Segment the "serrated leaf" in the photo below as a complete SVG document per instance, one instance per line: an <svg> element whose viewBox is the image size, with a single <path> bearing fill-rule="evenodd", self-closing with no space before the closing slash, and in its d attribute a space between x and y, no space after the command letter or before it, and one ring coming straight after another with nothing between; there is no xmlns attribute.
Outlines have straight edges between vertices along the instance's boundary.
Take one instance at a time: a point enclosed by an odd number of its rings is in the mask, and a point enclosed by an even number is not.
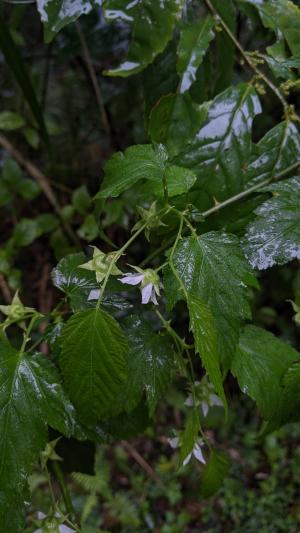
<svg viewBox="0 0 300 533"><path fill-rule="evenodd" d="M112 158L105 166L105 177L101 189L95 198L104 198L117 196L129 188L142 179L150 180L153 185L153 193L158 190L163 192L163 176L170 185L170 191L171 195L179 194L191 187L195 180L194 173L186 169L176 166L168 164L168 155L164 147L160 145L154 148L152 145L137 145L128 148L124 153L118 152Z"/></svg>
<svg viewBox="0 0 300 533"><path fill-rule="evenodd" d="M223 388L223 381L220 366L220 360L218 352L218 347L217 334L215 322L213 315L208 305L203 302L192 294L190 294L188 298L188 307L190 319L190 326L194 336L195 342L195 350L200 355L203 365L207 372L214 386L216 391L222 399L225 406L226 406L226 400Z"/></svg>
<svg viewBox="0 0 300 533"><path fill-rule="evenodd" d="M56 33L71 22L75 22L82 14L87 14L94 8L102 5L102 0L76 0L76 2L69 0L37 0L37 7L42 21L45 27L45 41L50 42Z"/></svg>
<svg viewBox="0 0 300 533"><path fill-rule="evenodd" d="M202 480L200 493L204 498L208 498L216 493L222 485L223 481L227 474L229 469L229 460L224 454L212 451L210 455L209 459L203 470L202 475Z"/></svg>
<svg viewBox="0 0 300 533"><path fill-rule="evenodd" d="M265 432L269 432L274 430L285 424L293 422L299 422L300 418L300 368L299 364L300 360L300 353L298 353L298 361L294 362L287 370L284 375L281 382L282 390L278 400L278 406L276 411L265 427Z"/></svg>
<svg viewBox="0 0 300 533"><path fill-rule="evenodd" d="M239 192L244 188L244 179L242 169L243 163L249 159L252 147L251 130L253 119L261 110L260 102L252 85L243 84L231 87L216 97L209 107L207 123L198 131L195 137L179 155L174 159L174 163L194 170L200 187L218 200L222 200Z"/></svg>
<svg viewBox="0 0 300 533"><path fill-rule="evenodd" d="M281 265L286 263L294 259L300 259L300 177L295 177L284 181L276 183L264 188L264 190L273 192L273 197L262 204L255 212L257 217L253 222L249 224L243 243L243 247L245 254L252 266L261 270L268 268L276 264Z"/></svg>
<svg viewBox="0 0 300 533"><path fill-rule="evenodd" d="M190 141L199 129L206 119L207 115L207 105L199 105L192 101L191 96L187 93L185 94L170 94L161 98L151 112L149 119L149 126L148 130L152 141L165 144L170 154L174 156Z"/></svg>
<svg viewBox="0 0 300 533"><path fill-rule="evenodd" d="M85 423L92 424L104 417L113 414L117 410L116 401L116 396L120 393L127 374L125 357L128 350L126 339L117 322L108 314L102 310L95 309L76 313L68 321L62 333L62 350L59 360L64 376L66 388L74 404Z"/></svg>
<svg viewBox="0 0 300 533"><path fill-rule="evenodd" d="M270 130L253 148L251 156L249 161L245 167L245 175L244 179L248 186L254 185L266 179L279 173L295 164L299 161L300 147L300 136L297 128L294 123L287 121L283 121Z"/></svg>
<svg viewBox="0 0 300 533"><path fill-rule="evenodd" d="M282 380L287 370L293 363L299 359L299 353L289 345L279 339L269 332L254 326L246 326L241 334L238 347L232 363L231 370L233 374L237 379L241 390L255 401L263 417L268 420L273 418L276 414L279 407L282 390Z"/></svg>
<svg viewBox="0 0 300 533"><path fill-rule="evenodd" d="M109 417L108 419L97 425L96 430L99 436L100 443L103 440L109 442L124 439L129 439L143 433L151 424L146 404L142 401L129 413L123 412L114 417Z"/></svg>
<svg viewBox="0 0 300 533"><path fill-rule="evenodd" d="M179 90L181 94L187 91L195 80L197 70L200 65L210 43L213 39L215 34L214 34L213 30L215 23L214 19L209 15L204 19L199 19L190 25L190 23L183 27L180 33L180 38L178 48L177 72L180 78L180 83Z"/></svg>
<svg viewBox="0 0 300 533"><path fill-rule="evenodd" d="M136 316L126 319L124 327L129 346L128 357L128 375L123 393L126 409L131 410L137 405L140 400L143 393L145 393L151 417L156 407L157 402L166 390L170 382L171 372L174 362L174 358L172 345L166 337L161 336L154 332L147 322Z"/></svg>
<svg viewBox="0 0 300 533"><path fill-rule="evenodd" d="M235 236L219 232L210 232L197 237L193 236L181 240L176 248L174 256L174 265L181 280L189 294L199 299L202 304L206 304L214 320L217 333L218 349L218 358L227 366L234 354L236 345L238 341L240 323L251 316L248 294L247 285L256 286L256 281L247 262L244 257L240 248L238 240ZM172 304L183 297L178 288L178 283L168 280L165 289L167 300L171 300ZM171 280L177 279L171 276Z"/></svg>
<svg viewBox="0 0 300 533"><path fill-rule="evenodd" d="M104 5L105 15L108 20L120 20L132 24L132 41L129 48L126 59L118 66L108 71L107 74L111 76L119 76L126 77L141 71L154 60L156 56L162 52L165 48L172 36L176 20L181 11L183 3L181 0L146 0L134 2L130 2L127 0L105 0Z"/></svg>
<svg viewBox="0 0 300 533"><path fill-rule="evenodd" d="M61 386L58 372L46 357L41 354L31 355L18 351L6 342L0 341L0 430L1 434L0 445L0 480L1 490L8 494L12 491L16 492L16 498L23 493L28 475L31 471L33 463L38 457L39 452L44 448L47 437L47 424L69 436L73 433L74 425L74 409L66 397ZM6 504L15 506L15 497Z"/></svg>

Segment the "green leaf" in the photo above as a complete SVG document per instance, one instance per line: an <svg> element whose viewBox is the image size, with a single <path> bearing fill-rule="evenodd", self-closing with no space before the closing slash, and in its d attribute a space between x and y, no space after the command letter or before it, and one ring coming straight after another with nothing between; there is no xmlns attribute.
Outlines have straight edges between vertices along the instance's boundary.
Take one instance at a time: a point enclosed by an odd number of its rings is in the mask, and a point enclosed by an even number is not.
<svg viewBox="0 0 300 533"><path fill-rule="evenodd" d="M125 356L128 350L126 339L118 324L112 317L102 310L95 309L76 313L69 319L62 333L62 352L59 359L65 380L65 385L75 406L85 423L92 424L104 417L116 413L116 397L120 392L127 373Z"/></svg>
<svg viewBox="0 0 300 533"><path fill-rule="evenodd" d="M178 51L177 72L180 78L180 85L179 90L182 94L187 91L195 80L197 70L200 65L210 43L213 39L215 34L214 34L213 30L215 23L214 19L209 15L204 19L200 19L191 24L190 23L183 27L180 33L180 39L178 47Z"/></svg>
<svg viewBox="0 0 300 533"><path fill-rule="evenodd" d="M161 98L151 112L149 119L149 127L148 129L152 142L162 143L166 145L169 153L174 156L183 148L183 142L185 146L194 136L207 117L207 105L199 105L192 101L191 96L187 93L185 94L170 94Z"/></svg>
<svg viewBox="0 0 300 533"><path fill-rule="evenodd" d="M188 415L186 420L186 424L183 433L181 434L180 441L181 444L179 456L179 466L181 466L186 458L192 451L198 438L199 434L200 424L198 410L193 409Z"/></svg>
<svg viewBox="0 0 300 533"><path fill-rule="evenodd" d="M25 122L23 118L18 114L14 112L8 111L4 111L0 113L0 129L3 130L9 130L7 131L19 129L25 125Z"/></svg>
<svg viewBox="0 0 300 533"><path fill-rule="evenodd" d="M232 84L234 75L233 68L234 70L236 47L225 31L216 31L216 38L215 70L214 77L214 94L217 94L225 89ZM219 15L234 35L236 32L236 14L234 4L231 0L211 0L211 2Z"/></svg>
<svg viewBox="0 0 300 533"><path fill-rule="evenodd" d="M163 194L163 177L165 177L170 187L170 196L179 194L187 190L191 187L195 180L195 175L186 169L168 164L168 155L165 149L161 144L154 148L152 145L136 145L128 148L124 153L117 152L105 166L105 177L100 191L96 196L97 199L117 196L124 191L131 187L141 179L151 180L151 184L149 188L152 192L161 191L159 195Z"/></svg>
<svg viewBox="0 0 300 533"><path fill-rule="evenodd" d="M82 215L85 215L89 208L92 200L90 195L85 185L82 185L73 192L72 197L72 204L76 210L76 211Z"/></svg>
<svg viewBox="0 0 300 533"><path fill-rule="evenodd" d="M126 404L126 409L131 410L137 405L140 400L143 393L145 393L151 417L153 415L157 402L165 392L170 382L171 372L174 362L174 356L172 346L168 339L154 332L147 322L137 316L133 316L125 320L124 330L129 344L128 361L128 376L123 393Z"/></svg>
<svg viewBox="0 0 300 533"><path fill-rule="evenodd" d="M130 413L123 412L114 417L110 417L106 420L96 426L96 430L98 434L100 442L105 441L110 442L123 439L130 439L142 433L151 425L151 421L149 417L147 406L144 402L140 402Z"/></svg>
<svg viewBox="0 0 300 533"><path fill-rule="evenodd" d="M218 347L217 334L215 322L213 315L208 305L192 294L188 298L188 305L191 329L193 333L195 341L195 350L200 355L203 365L207 372L214 386L216 391L223 401L224 405L227 405L222 382L223 382L220 366L220 361L218 351Z"/></svg>
<svg viewBox="0 0 300 533"><path fill-rule="evenodd" d="M202 497L208 498L215 494L222 485L223 481L227 474L229 469L229 463L228 459L224 454L212 451L210 455L209 459L203 470L202 475L201 491L200 492Z"/></svg>
<svg viewBox="0 0 300 533"><path fill-rule="evenodd" d="M299 353L286 343L277 338L272 334L260 328L253 326L246 326L241 334L239 344L236 353L232 362L231 370L233 374L237 379L241 390L255 401L264 419L271 419L276 415L280 402L282 391L282 379L290 365L295 361L299 360Z"/></svg>
<svg viewBox="0 0 300 533"><path fill-rule="evenodd" d="M1 490L15 492L10 503L13 507L18 494L23 494L27 478L32 468L33 462L37 460L39 452L45 447L47 436L47 424L62 432L68 437L72 434L74 426L74 409L65 396L60 383L60 379L56 369L43 354L31 355L18 351L6 342L0 341L0 364L1 368L0 379L0 430L1 434L0 447L0 478Z"/></svg>
<svg viewBox="0 0 300 533"><path fill-rule="evenodd" d="M99 230L97 222L95 216L92 214L88 214L85 218L84 222L83 223L77 231L78 235L83 239L89 242L93 241L97 238L99 234Z"/></svg>
<svg viewBox="0 0 300 533"><path fill-rule="evenodd" d="M251 128L254 117L261 111L260 102L252 85L242 84L235 87L231 87L216 97L209 107L207 123L198 131L195 137L179 155L174 159L173 163L192 169L196 173L200 187L218 200L223 200L243 190L244 186L244 178L242 170L243 163L248 160L251 153L252 144L251 137Z"/></svg>
<svg viewBox="0 0 300 533"><path fill-rule="evenodd" d="M278 399L278 406L276 412L268 422L265 427L265 432L273 431L283 425L292 422L299 422L300 418L300 368L299 364L300 360L300 353L298 353L298 360L291 365L287 370L282 379L281 386L282 384L282 391Z"/></svg>
<svg viewBox="0 0 300 533"><path fill-rule="evenodd" d="M299 161L300 147L300 136L297 127L291 121L283 121L270 130L259 142L257 145L253 145L252 153L249 161L245 167L245 171L244 181L247 182L247 187L258 183L287 169Z"/></svg>
<svg viewBox="0 0 300 533"><path fill-rule="evenodd" d="M277 34L279 32L283 34L287 42L290 49L294 55L300 56L300 9L291 0L270 0L263 2L260 0L242 0L255 6L258 10L265 28L269 28Z"/></svg>
<svg viewBox="0 0 300 533"><path fill-rule="evenodd" d="M126 59L118 66L108 71L107 74L111 76L119 76L126 77L141 71L154 60L156 56L162 52L165 48L172 36L177 17L179 17L183 4L182 0L146 0L134 2L128 2L128 0L106 0L104 3L104 9L107 20L120 20L132 23L132 41L128 51Z"/></svg>
<svg viewBox="0 0 300 533"><path fill-rule="evenodd" d="M219 232L210 232L203 235L185 238L180 241L175 251L173 262L179 276L188 294L200 300L202 306L206 305L214 320L217 333L218 351L219 360L228 365L234 355L239 333L239 328L242 321L251 317L250 304L249 306L247 285L256 286L256 281L247 262L244 257L240 248L238 240L235 236ZM178 284L175 277L169 273L167 277L167 283L165 287L166 298L173 304L183 296L178 289ZM207 316L207 327L209 332L212 326L211 316Z"/></svg>
<svg viewBox="0 0 300 533"><path fill-rule="evenodd" d="M87 14L94 8L102 5L102 0L76 0L76 2L69 0L37 0L37 7L41 17L41 19L45 27L45 41L50 42L58 31L59 31L64 27L72 22L74 22L83 14Z"/></svg>
<svg viewBox="0 0 300 533"><path fill-rule="evenodd" d="M273 197L262 204L255 212L257 217L248 227L244 240L243 248L246 255L252 266L261 270L268 268L276 264L281 265L286 263L294 259L300 259L300 177L295 177L278 183L270 185L263 190L273 192Z"/></svg>
<svg viewBox="0 0 300 533"><path fill-rule="evenodd" d="M164 172L168 190L168 196L172 197L187 193L189 191L196 181L196 176L194 172L188 169L176 166L171 166L166 168ZM142 197L149 201L149 197L162 198L164 197L164 191L162 179L154 180L148 181L142 186L141 191Z"/></svg>

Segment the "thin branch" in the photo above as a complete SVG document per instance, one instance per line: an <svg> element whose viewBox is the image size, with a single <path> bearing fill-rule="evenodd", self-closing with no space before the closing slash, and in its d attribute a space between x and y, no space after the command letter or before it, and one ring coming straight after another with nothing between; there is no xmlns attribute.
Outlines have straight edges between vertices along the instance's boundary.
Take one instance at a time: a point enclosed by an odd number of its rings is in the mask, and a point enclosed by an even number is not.
<svg viewBox="0 0 300 533"><path fill-rule="evenodd" d="M2 293L5 303L10 304L12 299L12 295L9 287L3 275L0 272L0 289Z"/></svg>
<svg viewBox="0 0 300 533"><path fill-rule="evenodd" d="M121 443L123 447L131 456L146 472L149 476L159 484L164 487L164 483L161 479L147 462L140 454L128 441L122 440Z"/></svg>
<svg viewBox="0 0 300 533"><path fill-rule="evenodd" d="M111 129L110 125L105 108L104 102L101 89L99 84L97 78L94 68L93 63L85 37L80 25L79 20L75 24L77 33L80 40L84 60L86 64L94 91L97 103L102 124L108 137L111 138Z"/></svg>
<svg viewBox="0 0 300 533"><path fill-rule="evenodd" d="M228 36L234 44L239 51L244 60L257 75L260 79L261 78L270 89L277 97L280 101L284 109L286 115L288 118L291 114L291 106L277 87L251 59L247 53L243 48L240 43L227 25L213 5L210 0L205 0L206 3L209 9L221 25ZM300 123L300 117L293 109L292 114Z"/></svg>
<svg viewBox="0 0 300 533"><path fill-rule="evenodd" d="M61 212L61 207L51 186L48 178L42 173L38 167L29 160L24 157L23 155L4 135L0 134L0 145L25 169L31 177L37 181L41 188L44 194L55 211L60 219L63 228L71 241L77 245L81 245L79 241L69 224L64 221Z"/></svg>

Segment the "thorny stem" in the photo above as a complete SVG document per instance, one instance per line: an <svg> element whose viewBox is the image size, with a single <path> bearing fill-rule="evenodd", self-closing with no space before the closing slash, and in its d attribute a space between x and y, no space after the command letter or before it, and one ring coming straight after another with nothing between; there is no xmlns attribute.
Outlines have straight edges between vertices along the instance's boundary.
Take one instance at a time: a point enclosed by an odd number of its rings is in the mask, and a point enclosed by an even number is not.
<svg viewBox="0 0 300 533"><path fill-rule="evenodd" d="M20 354L21 356L24 352L26 347L26 345L30 338L30 334L33 328L34 324L37 319L37 316L33 316L24 335L22 344L20 350Z"/></svg>
<svg viewBox="0 0 300 533"><path fill-rule="evenodd" d="M63 499L66 509L67 512L72 519L76 519L75 513L70 494L69 489L66 483L65 482L63 474L60 466L57 460L53 460L55 461L52 461L52 465L55 476L59 484Z"/></svg>
<svg viewBox="0 0 300 533"><path fill-rule="evenodd" d="M260 79L261 78L270 89L277 97L280 101L284 109L285 115L288 118L291 114L291 107L281 92L276 86L264 73L252 60L251 58L243 48L240 43L227 25L213 5L210 0L205 0L208 7L216 19L221 25L228 36L234 44L239 51L244 60L257 75ZM300 118L298 114L293 110L293 115L296 120L300 123Z"/></svg>
<svg viewBox="0 0 300 533"><path fill-rule="evenodd" d="M176 332L171 326L169 322L164 319L164 318L159 311L160 310L155 310L156 314L162 323L167 332L172 336L177 346L178 348L178 346L183 350L190 350L194 348L194 345L190 345L185 342Z"/></svg>

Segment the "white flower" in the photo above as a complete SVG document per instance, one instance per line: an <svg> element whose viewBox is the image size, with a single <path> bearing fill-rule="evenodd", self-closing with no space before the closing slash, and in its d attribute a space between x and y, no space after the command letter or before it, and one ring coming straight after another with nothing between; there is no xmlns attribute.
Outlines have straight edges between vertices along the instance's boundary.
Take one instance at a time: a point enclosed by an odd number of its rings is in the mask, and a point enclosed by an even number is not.
<svg viewBox="0 0 300 533"><path fill-rule="evenodd" d="M198 438L200 439L197 439L192 450L185 458L183 462L183 466L186 466L189 462L193 456L200 462L204 464L206 463L206 461L204 457L201 449L205 444L203 440L204 439ZM176 437L168 439L168 441L172 448L178 448L181 446L181 442L179 437Z"/></svg>
<svg viewBox="0 0 300 533"><path fill-rule="evenodd" d="M47 529L48 532L48 528L55 531L59 531L61 533L75 533L75 530L68 527L60 523L59 523L61 519L63 519L61 515L59 513L55 513L55 517L58 518L58 522L54 517L54 520L49 519L48 524L47 522L47 518L45 514L41 512L38 512L37 515L38 520L42 520L46 519L44 524L44 521L42 526L46 526L45 527L39 528L34 531L34 533L42 533Z"/></svg>
<svg viewBox="0 0 300 533"><path fill-rule="evenodd" d="M148 269L144 271L138 267L134 267L137 271L137 273L126 273L122 278L118 278L121 283L126 284L132 285L136 285L140 284L140 287L142 295L142 304L146 304L152 301L154 305L158 305L156 295L160 296L159 287L160 281L159 277L154 270Z"/></svg>
<svg viewBox="0 0 300 533"><path fill-rule="evenodd" d="M206 417L209 411L209 408L214 406L223 407L223 403L221 399L213 392L214 389L211 383L206 383L208 384L203 383L195 382L196 388L197 393L200 388L199 396L194 401L193 395L190 393L185 401L185 405L191 407L195 406L199 406L202 411L204 417Z"/></svg>

